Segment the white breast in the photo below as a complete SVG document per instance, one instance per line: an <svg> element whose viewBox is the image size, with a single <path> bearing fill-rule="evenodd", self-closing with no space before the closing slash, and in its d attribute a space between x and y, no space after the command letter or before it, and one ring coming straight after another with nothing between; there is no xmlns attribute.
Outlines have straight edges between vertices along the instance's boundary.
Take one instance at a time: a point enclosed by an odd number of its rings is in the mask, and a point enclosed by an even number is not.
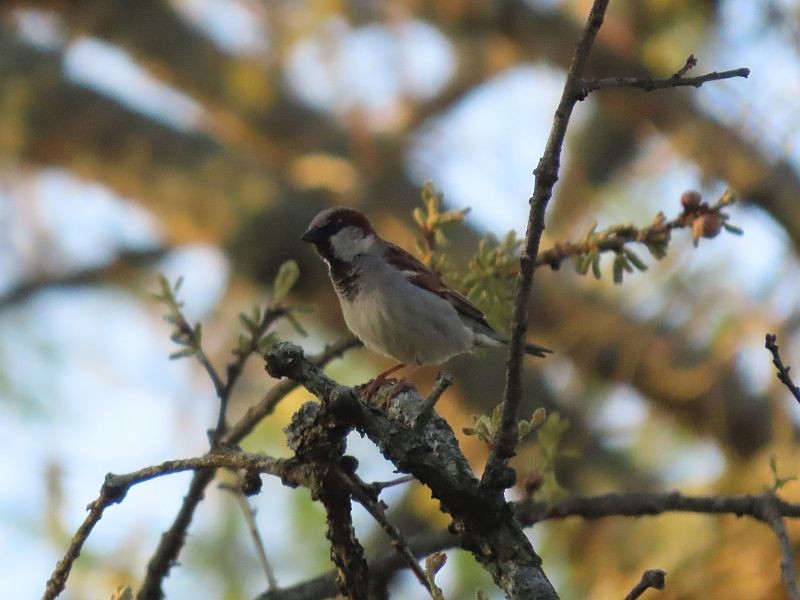
<svg viewBox="0 0 800 600"><path fill-rule="evenodd" d="M362 340L366 346L403 364L438 364L457 354L471 350L474 344L475 335L471 328L466 327L456 310L445 300L412 284L399 272L379 257L367 255L358 257L355 262L360 271L359 292L352 301L340 298L344 317L349 329Z"/></svg>

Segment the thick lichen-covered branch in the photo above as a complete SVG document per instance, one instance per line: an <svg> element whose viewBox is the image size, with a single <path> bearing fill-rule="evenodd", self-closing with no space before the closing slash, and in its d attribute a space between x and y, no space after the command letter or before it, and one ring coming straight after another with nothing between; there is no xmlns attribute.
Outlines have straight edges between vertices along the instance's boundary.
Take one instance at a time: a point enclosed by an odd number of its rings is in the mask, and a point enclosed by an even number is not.
<svg viewBox="0 0 800 600"><path fill-rule="evenodd" d="M433 414L420 432L414 430L417 420L426 403L414 390L406 389L392 401L387 412L363 402L353 389L337 384L306 359L299 347L281 342L266 353L267 368L272 376L290 378L302 384L322 401L318 410L330 415L343 426L353 426L374 442L398 470L412 474L422 483L429 487L434 497L440 501L442 509L453 518L451 528L459 537L460 545L472 553L510 598L555 599L556 594L541 568L541 562L514 516L512 506L499 495L481 487L459 447L457 439L447 422Z"/></svg>

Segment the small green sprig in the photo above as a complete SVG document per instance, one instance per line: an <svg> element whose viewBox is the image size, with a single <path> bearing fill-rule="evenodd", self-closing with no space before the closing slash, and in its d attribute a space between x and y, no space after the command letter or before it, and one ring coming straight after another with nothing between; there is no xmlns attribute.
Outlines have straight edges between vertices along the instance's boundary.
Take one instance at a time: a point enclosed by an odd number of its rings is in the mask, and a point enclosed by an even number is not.
<svg viewBox="0 0 800 600"><path fill-rule="evenodd" d="M111 596L111 600L134 600L133 591L131 587L127 585L119 585L114 591Z"/></svg>
<svg viewBox="0 0 800 600"><path fill-rule="evenodd" d="M442 210L443 195L437 191L432 183L428 182L422 188L422 207L414 208L413 217L420 230L420 236L417 241L418 255L423 263L437 273L443 276L482 310L491 324L502 331L507 330L508 317L511 313L513 300L513 281L518 270L522 244L512 230L501 241L490 235L480 241L475 256L469 261L466 274L462 276L451 266L442 250L449 245L444 230L463 221L470 208Z"/></svg>
<svg viewBox="0 0 800 600"><path fill-rule="evenodd" d="M541 482L532 496L537 500L544 501L551 504L567 495L566 489L561 486L557 479L556 472L556 462L559 457L571 454L562 448L563 437L569 427L569 420L558 413L554 412L547 415L546 419L537 432L537 443L541 456L542 463L538 473Z"/></svg>
<svg viewBox="0 0 800 600"><path fill-rule="evenodd" d="M176 359L195 355L202 350L202 324L198 322L193 326L189 324L182 311L184 303L176 298L183 282L183 276L179 277L172 286L163 274L159 274L158 278L159 292L153 294L154 299L163 304L168 312L163 318L174 327L170 337L171 341L182 348L170 354L169 359Z"/></svg>
<svg viewBox="0 0 800 600"><path fill-rule="evenodd" d="M267 308L263 309L259 306L254 306L249 314L244 312L239 314L239 320L243 328L239 336L237 347L231 352L239 358L243 359L255 352L263 354L279 340L275 332L268 332L270 325L279 317L285 317L293 327L301 336L306 337L307 333L294 314L304 310L283 305L283 301L297 282L300 274L298 264L293 260L288 260L280 266L273 283L272 301Z"/></svg>
<svg viewBox="0 0 800 600"><path fill-rule="evenodd" d="M772 490L776 492L789 483L799 480L797 476L791 476L780 477L778 474L777 458L773 453L769 460L769 465L773 478Z"/></svg>
<svg viewBox="0 0 800 600"><path fill-rule="evenodd" d="M741 229L729 223L729 215L723 210L735 202L735 195L729 190L724 192L714 205L703 202L700 193L692 190L683 193L680 200L684 211L669 222L663 213L659 212L648 227L639 228L632 224L617 225L598 231L596 221L591 223L586 232L578 242L557 243L551 248L540 253L537 258L537 267L547 265L556 271L564 260L572 258L576 271L583 276L591 270L596 279L600 279L602 275L600 262L602 253L614 253L612 270L614 283L621 284L625 274L647 270L647 265L629 246L633 244L643 245L656 260L660 260L666 256L673 230L687 228L692 230L693 242L696 247L701 238L714 238L723 230L735 235L742 235Z"/></svg>
<svg viewBox="0 0 800 600"><path fill-rule="evenodd" d="M490 324L501 331L508 331L508 319L513 310L514 294L513 284L519 268L519 262L523 241L518 239L514 231L510 231L501 241L491 235L480 240L476 253L468 264L468 271L461 281L460 287L463 293L485 313Z"/></svg>
<svg viewBox="0 0 800 600"><path fill-rule="evenodd" d="M491 448L494 446L494 442L497 434L500 429L502 414L500 408L500 404L493 409L492 415L472 415L472 427L466 427L461 430L465 435L476 436L484 443ZM539 407L534 412L529 420L522 419L518 423L518 441L522 441L527 436L545 423L547 418L547 412L543 407Z"/></svg>
<svg viewBox="0 0 800 600"><path fill-rule="evenodd" d="M164 319L174 327L170 339L181 348L170 355L171 359L194 356L206 371L212 382L220 402L220 409L212 443L217 443L226 427L227 403L233 388L241 375L248 358L255 353L264 353L278 341L276 334L269 331L272 325L285 316L302 336L306 334L293 313L298 310L284 305L283 301L299 278L299 269L295 261L288 261L280 267L273 284L273 299L268 308L254 307L250 313L240 313L239 319L243 329L232 352L235 358L227 366L224 381L202 348L202 326L199 322L192 327L183 314L184 303L176 298L184 278L179 277L173 287L163 275L159 275L159 292L153 296L168 308Z"/></svg>
<svg viewBox="0 0 800 600"><path fill-rule="evenodd" d="M442 274L449 271L444 255L439 251L449 245L444 229L462 222L470 209L468 208L449 210L442 210L443 194L437 191L431 182L426 182L421 190L422 206L414 209L413 217L420 230L421 235L417 242L417 247L420 258L424 264L436 272Z"/></svg>

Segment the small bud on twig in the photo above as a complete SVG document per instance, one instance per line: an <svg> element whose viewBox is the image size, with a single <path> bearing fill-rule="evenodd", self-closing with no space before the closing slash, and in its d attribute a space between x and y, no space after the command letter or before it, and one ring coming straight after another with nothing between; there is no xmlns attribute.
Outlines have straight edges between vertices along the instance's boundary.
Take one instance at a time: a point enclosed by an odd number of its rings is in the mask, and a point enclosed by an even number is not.
<svg viewBox="0 0 800 600"><path fill-rule="evenodd" d="M702 197L700 193L694 190L689 190L684 192L681 196L680 200L683 207L686 212L690 212L695 210L699 207L702 200Z"/></svg>

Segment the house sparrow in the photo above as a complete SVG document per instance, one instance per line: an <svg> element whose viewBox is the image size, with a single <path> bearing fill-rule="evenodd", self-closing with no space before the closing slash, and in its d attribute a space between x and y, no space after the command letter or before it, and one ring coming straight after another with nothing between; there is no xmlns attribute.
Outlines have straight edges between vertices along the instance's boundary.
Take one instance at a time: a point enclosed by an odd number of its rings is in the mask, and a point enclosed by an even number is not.
<svg viewBox="0 0 800 600"><path fill-rule="evenodd" d="M378 236L368 219L359 211L345 207L334 207L322 211L313 220L301 239L315 245L317 251L328 265L330 277L339 298L344 318L348 327L367 347L401 363L376 377L376 382L384 383L388 374L406 366L439 364L456 355L471 351L476 347L503 346L509 339L495 331L487 321L484 313L465 297L445 284L440 277L408 252ZM525 351L535 356L543 357L552 350L534 344L527 344Z"/></svg>

